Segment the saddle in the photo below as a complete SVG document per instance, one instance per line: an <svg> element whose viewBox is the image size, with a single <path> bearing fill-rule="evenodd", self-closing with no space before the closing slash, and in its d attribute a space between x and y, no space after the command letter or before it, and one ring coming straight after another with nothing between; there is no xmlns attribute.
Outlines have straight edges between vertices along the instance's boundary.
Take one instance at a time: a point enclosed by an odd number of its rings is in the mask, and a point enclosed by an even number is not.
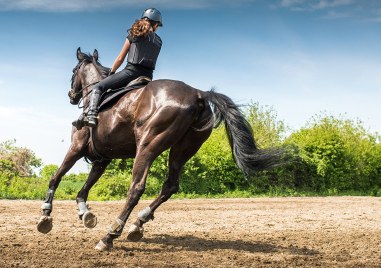
<svg viewBox="0 0 381 268"><path fill-rule="evenodd" d="M133 80L129 83L125 87L117 89L109 89L102 95L100 103L98 107L99 112L100 111L112 105L124 95L128 92L146 86L149 82L153 81L148 77L144 76L141 76Z"/></svg>

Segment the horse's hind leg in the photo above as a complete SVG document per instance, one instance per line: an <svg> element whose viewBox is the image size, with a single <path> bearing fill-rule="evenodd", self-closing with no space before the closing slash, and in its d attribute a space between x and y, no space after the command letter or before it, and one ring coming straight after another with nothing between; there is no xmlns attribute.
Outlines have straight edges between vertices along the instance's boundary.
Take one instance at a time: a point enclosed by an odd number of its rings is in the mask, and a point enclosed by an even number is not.
<svg viewBox="0 0 381 268"><path fill-rule="evenodd" d="M45 234L51 231L53 225L52 222L52 218L50 215L52 211L53 207L52 203L53 203L54 194L62 178L73 166L79 159L83 157L83 153L85 146L85 141L88 134L86 131L82 131L74 133L73 137L73 141L61 165L55 174L51 179L49 183L49 188L44 202L41 207L42 211L42 215L37 225L37 230L40 232Z"/></svg>
<svg viewBox="0 0 381 268"><path fill-rule="evenodd" d="M106 168L111 161L109 160L104 160L100 161L96 161L93 165L87 179L85 183L79 192L76 199L79 211L78 213L79 217L83 222L84 226L88 228L94 228L97 223L97 219L95 215L91 212L86 204L89 192L92 187L98 180L104 172Z"/></svg>
<svg viewBox="0 0 381 268"><path fill-rule="evenodd" d="M140 240L143 236L143 224L152 219L155 211L160 205L168 200L172 195L178 191L179 187L179 178L184 164L198 151L201 146L210 135L210 130L206 130L205 132L197 132L191 129L177 144L172 147L169 154L168 173L167 178L163 185L159 196L147 207L138 213L138 218L129 228L127 239L134 242Z"/></svg>
<svg viewBox="0 0 381 268"><path fill-rule="evenodd" d="M134 162L133 173L133 179L127 194L127 200L125 205L121 213L115 221L110 227L106 236L100 240L95 249L103 251L106 250L110 250L113 246L113 240L121 235L125 224L131 212L138 202L145 189L145 184L149 169L153 161L157 156L159 151L155 150L151 151L150 148L152 146L148 146L147 149L144 149L139 153L137 155Z"/></svg>
<svg viewBox="0 0 381 268"><path fill-rule="evenodd" d="M143 132L145 133L137 146L137 150L132 173L132 182L128 191L126 203L122 211L114 223L110 227L106 236L101 239L95 248L98 250L110 250L113 246L113 240L121 235L125 224L129 216L139 200L145 189L146 180L150 166L156 157L166 149L170 147L177 133L180 135L186 131L186 128L176 127L179 123L174 119L169 121L170 127L166 128L162 131L163 127L162 126L163 122L155 117L158 121L150 122L150 130ZM177 114L172 113L174 118Z"/></svg>

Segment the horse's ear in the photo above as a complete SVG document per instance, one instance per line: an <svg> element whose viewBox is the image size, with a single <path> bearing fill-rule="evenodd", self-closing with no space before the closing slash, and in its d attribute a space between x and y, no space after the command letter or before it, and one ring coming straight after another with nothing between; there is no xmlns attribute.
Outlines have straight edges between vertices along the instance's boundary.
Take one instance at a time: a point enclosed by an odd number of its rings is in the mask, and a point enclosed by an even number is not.
<svg viewBox="0 0 381 268"><path fill-rule="evenodd" d="M82 61L84 58L83 57L83 53L81 51L80 47L78 47L77 51L76 55L77 53L77 57L78 61Z"/></svg>
<svg viewBox="0 0 381 268"><path fill-rule="evenodd" d="M93 56L93 58L96 60L94 61L98 61L98 53L97 49L94 49Z"/></svg>

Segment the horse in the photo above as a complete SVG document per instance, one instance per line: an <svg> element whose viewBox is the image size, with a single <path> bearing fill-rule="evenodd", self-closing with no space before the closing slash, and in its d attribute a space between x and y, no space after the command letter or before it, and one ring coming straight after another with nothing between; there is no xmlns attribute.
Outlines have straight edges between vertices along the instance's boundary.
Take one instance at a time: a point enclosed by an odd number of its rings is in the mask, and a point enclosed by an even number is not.
<svg viewBox="0 0 381 268"><path fill-rule="evenodd" d="M143 237L143 224L152 219L157 208L179 190L179 178L184 165L199 149L212 133L213 128L224 122L234 161L245 174L249 175L256 171L272 168L282 162L283 150L273 148L259 149L255 141L251 127L237 105L228 97L213 90L203 91L192 87L181 81L164 79L151 81L143 87L128 92L110 106L99 113L98 125L93 129L85 126L79 130L73 127L71 135L71 144L61 165L50 181L45 200L41 207L42 213L37 225L38 232L47 233L53 228L52 213L54 194L62 178L80 158L86 158L93 162L87 180L76 196L79 217L87 228L96 227L97 219L86 204L89 191L101 176L112 159L121 159L134 158L131 183L128 191L125 205L105 236L98 243L95 248L101 251L113 249L113 241L121 235L128 218L144 192L147 177L151 164L164 151L169 149L168 172L159 195L149 206L138 212L138 217L128 230L127 240L138 241ZM94 85L107 76L110 69L101 65L98 60L98 50L94 50L93 54L82 53L79 47L76 54L78 62L73 72L69 94L70 102L75 105L82 101L85 114L91 91Z"/></svg>

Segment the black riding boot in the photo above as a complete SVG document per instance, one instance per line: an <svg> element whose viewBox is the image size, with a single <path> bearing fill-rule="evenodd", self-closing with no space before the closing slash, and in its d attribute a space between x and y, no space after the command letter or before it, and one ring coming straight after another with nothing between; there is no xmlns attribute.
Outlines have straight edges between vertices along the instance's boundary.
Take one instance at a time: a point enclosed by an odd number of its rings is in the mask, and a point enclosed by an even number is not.
<svg viewBox="0 0 381 268"><path fill-rule="evenodd" d="M93 89L93 90L90 97L89 109L87 115L87 125L91 127L95 127L97 125L98 107L99 102L102 94L102 91L98 89Z"/></svg>

